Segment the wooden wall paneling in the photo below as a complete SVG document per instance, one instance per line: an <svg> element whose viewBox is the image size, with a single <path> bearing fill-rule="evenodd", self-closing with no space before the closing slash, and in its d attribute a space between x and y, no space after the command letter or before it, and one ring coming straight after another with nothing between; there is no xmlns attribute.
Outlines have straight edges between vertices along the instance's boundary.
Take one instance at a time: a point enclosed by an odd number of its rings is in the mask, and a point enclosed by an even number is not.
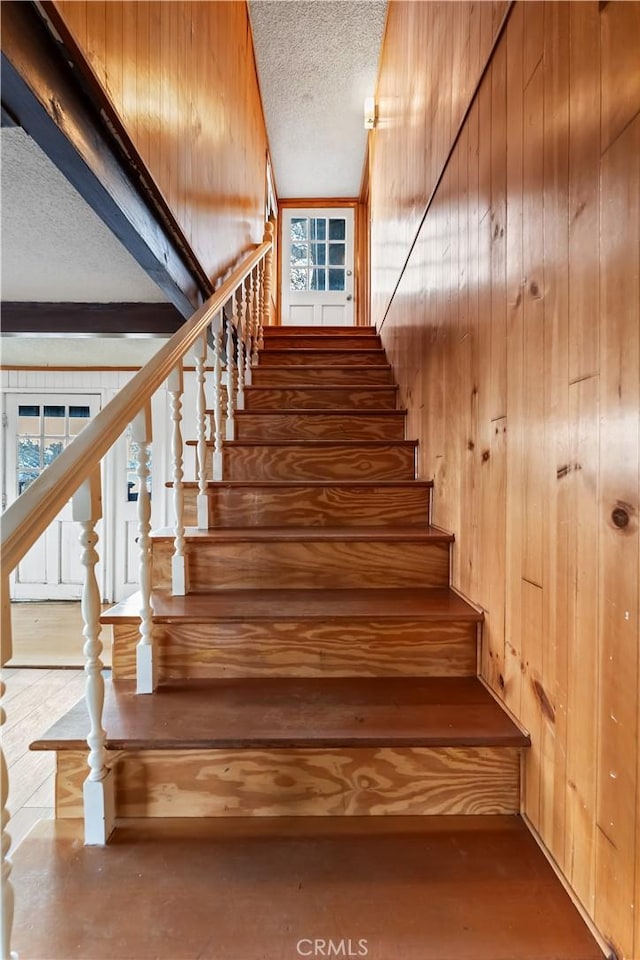
<svg viewBox="0 0 640 960"><path fill-rule="evenodd" d="M163 142L175 132L175 120L167 119L167 124L163 123L163 87L166 82L168 65L164 60L167 54L168 37L163 33L162 11L165 6L164 0L152 0L149 4L149 36L148 59L144 69L148 76L148 158L147 163L160 189L166 194L166 166L163 160ZM198 70L197 60L193 69Z"/></svg>
<svg viewBox="0 0 640 960"><path fill-rule="evenodd" d="M523 577L532 583L542 587L542 549L544 513L544 393L543 388L544 324L544 303L545 287L543 251L543 70L540 62L524 91L523 234L523 277L526 281L524 295L524 349L523 366L524 388L524 487L525 501L524 526ZM526 54L530 44L525 14L524 50Z"/></svg>
<svg viewBox="0 0 640 960"><path fill-rule="evenodd" d="M569 375L571 383L599 373L599 272L597 268L599 249L600 93L600 16L597 3L569 3L570 31L569 62L570 79L569 100L569 288Z"/></svg>
<svg viewBox="0 0 640 960"><path fill-rule="evenodd" d="M107 3L105 14L105 79L107 92L114 103L123 103L124 41L123 29L124 11L124 5Z"/></svg>
<svg viewBox="0 0 640 960"><path fill-rule="evenodd" d="M135 79L135 94L133 118L135 125L131 132L135 131L136 144L146 165L150 167L155 158L151 154L151 132L155 121L152 112L152 95L155 101L156 88L151 92L151 72L150 68L151 48L151 3L145 0L136 5L136 35L135 64L133 68ZM154 27L153 43L157 43L157 31Z"/></svg>
<svg viewBox="0 0 640 960"><path fill-rule="evenodd" d="M542 658L540 642L543 626L543 589L523 578L521 597L521 622L520 626L521 652L523 667L520 719L531 736L531 748L527 753L524 763L523 809L536 830L540 830L540 815L541 781L543 774L542 740L543 710L549 710L541 683Z"/></svg>
<svg viewBox="0 0 640 960"><path fill-rule="evenodd" d="M640 404L640 113L603 154L601 184L600 283L601 338L600 345L600 421L607 425L600 431L599 668L599 726L596 855L596 923L624 957L634 956L634 899L635 871L632 853L635 847L638 794L638 747L639 523L639 464L638 411Z"/></svg>
<svg viewBox="0 0 640 960"><path fill-rule="evenodd" d="M507 444L508 418L504 417L491 421L491 437L484 481L488 490L490 508L488 512L486 534L492 542L492 564L484 565L490 572L485 581L485 618L482 631L482 674L499 696L504 696L505 676L505 634L506 520Z"/></svg>
<svg viewBox="0 0 640 960"><path fill-rule="evenodd" d="M500 44L495 52L491 66L490 181L490 244L491 298L491 365L489 410L491 421L506 417L506 301L505 297L506 263L506 165L507 139L506 116L506 44Z"/></svg>
<svg viewBox="0 0 640 960"><path fill-rule="evenodd" d="M544 771L541 793L541 829L554 856L561 862L564 852L567 692L567 644L557 640L568 635L568 487L566 480L570 468L568 329L568 230L569 26L569 3L545 3L543 190L544 218L544 456L546 488L544 495L543 583L544 593L542 648L542 684L548 709L543 711L542 744Z"/></svg>
<svg viewBox="0 0 640 960"><path fill-rule="evenodd" d="M468 375L463 385L462 402L467 414L467 435L465 439L465 469L463 477L462 498L465 513L464 530L466 537L463 556L459 561L461 576L459 583L461 589L470 597L474 595L480 569L478 539L475 533L478 521L479 499L479 478L476 465L479 454L479 407L478 400L479 366L478 335L479 315L479 238L477 226L479 215L479 145L480 139L479 110L477 100L471 108L467 125L469 134L467 163L468 177L468 332L468 344L469 364Z"/></svg>
<svg viewBox="0 0 640 960"><path fill-rule="evenodd" d="M148 176L155 182L208 277L218 278L248 247L263 240L265 200L266 133L256 73L246 3L180 2L173 0L132 3L121 0L70 3L59 0L57 7L88 58L148 168ZM118 51L119 25L122 19L122 37Z"/></svg>
<svg viewBox="0 0 640 960"><path fill-rule="evenodd" d="M88 56L94 71L101 84L106 88L106 8L107 4L106 0L86 0L87 46Z"/></svg>
<svg viewBox="0 0 640 960"><path fill-rule="evenodd" d="M458 180L457 187L457 246L458 258L454 296L457 301L457 323L455 333L455 405L449 420L455 424L452 440L453 446L450 467L455 483L459 484L465 475L468 456L467 446L469 431L469 407L464 404L463 399L470 373L471 339L469 325L468 267L469 259L469 172L468 168L469 132L465 126L456 150ZM458 540L452 552L452 570L457 584L462 582L461 561L472 538L464 522L464 504L461 497L454 499L454 506L451 517L453 529L458 530Z"/></svg>
<svg viewBox="0 0 640 960"><path fill-rule="evenodd" d="M73 32L78 42L82 47L86 49L87 39L87 3L83 0L58 0L57 5L65 20Z"/></svg>
<svg viewBox="0 0 640 960"><path fill-rule="evenodd" d="M495 22L495 15L506 12L507 4L477 4L462 2L456 5L445 3L395 3L390 5L377 90L380 122L372 138L372 263L382 268L373 272L372 313L375 323L383 317L429 199L486 60L499 24ZM451 79L444 97L440 86L432 82L433 77ZM426 122L418 124L411 121L419 110Z"/></svg>
<svg viewBox="0 0 640 960"><path fill-rule="evenodd" d="M524 31L525 41L523 53L524 57L524 68L523 79L525 89L531 79L543 56L544 40L544 3L539 0L533 0L533 2L524 2Z"/></svg>
<svg viewBox="0 0 640 960"><path fill-rule="evenodd" d="M137 80L137 55L138 33L140 26L137 10L133 4L125 3L122 7L122 84L121 93L122 115L123 122L133 138L137 122L136 94ZM117 54L114 46L108 61L108 70ZM114 91L113 99L116 100Z"/></svg>
<svg viewBox="0 0 640 960"><path fill-rule="evenodd" d="M637 114L640 97L640 71L638 67L638 53L640 46L640 3L636 2L599 4L601 32L602 79L601 88L602 101L601 124L601 140L603 152L608 148Z"/></svg>
<svg viewBox="0 0 640 960"><path fill-rule="evenodd" d="M599 378L595 376L574 382L569 386L570 462L572 467L566 476L568 545L569 552L567 646L566 814L564 855L557 858L577 895L593 918L595 907L595 873L596 779L598 751L598 583L596 559L599 545L598 498L599 410Z"/></svg>
<svg viewBox="0 0 640 960"><path fill-rule="evenodd" d="M508 305L507 328L507 395L508 427L506 461L508 483L506 493L506 571L504 694L505 703L520 716L522 680L521 614L522 592L522 569L524 545L524 479L523 475L524 429L524 369L523 244L524 83L523 75L524 11L522 4L516 4L506 30L507 66L507 153L506 188L508 200L506 210L506 292Z"/></svg>

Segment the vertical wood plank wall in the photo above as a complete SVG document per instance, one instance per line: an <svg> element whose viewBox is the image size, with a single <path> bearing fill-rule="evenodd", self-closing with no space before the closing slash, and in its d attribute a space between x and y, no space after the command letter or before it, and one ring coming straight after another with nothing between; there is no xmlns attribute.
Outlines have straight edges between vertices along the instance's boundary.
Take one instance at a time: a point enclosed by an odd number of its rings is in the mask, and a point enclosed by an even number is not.
<svg viewBox="0 0 640 960"><path fill-rule="evenodd" d="M248 247L262 240L265 211L267 142L246 3L188 0L57 0L57 7L109 95L126 128L186 236L203 269L212 278L219 276Z"/></svg>
<svg viewBox="0 0 640 960"><path fill-rule="evenodd" d="M441 159L445 157L500 12L493 4L396 3L392 0L379 81L379 127L373 135L371 168L374 318L379 325L402 263L409 259L381 331L409 412L408 436L420 438L420 476L435 479L434 522L456 533L452 582L487 611L481 672L530 731L533 745L526 763L524 811L586 909L621 958L640 958L640 782L638 774L639 640L640 164L640 2L515 2L422 228L415 236Z"/></svg>

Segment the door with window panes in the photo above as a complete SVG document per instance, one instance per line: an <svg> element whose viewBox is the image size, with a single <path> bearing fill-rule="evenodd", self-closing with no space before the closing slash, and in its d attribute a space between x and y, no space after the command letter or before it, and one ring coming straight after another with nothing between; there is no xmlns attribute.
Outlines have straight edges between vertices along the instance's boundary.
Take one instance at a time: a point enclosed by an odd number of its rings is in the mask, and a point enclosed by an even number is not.
<svg viewBox="0 0 640 960"><path fill-rule="evenodd" d="M285 208L282 212L283 236L282 269L282 324L319 326L338 325L354 325L354 208L337 208Z"/></svg>
<svg viewBox="0 0 640 960"><path fill-rule="evenodd" d="M100 396L96 395L9 393L6 397L5 463L5 488L7 505L11 504L59 455L100 409ZM79 528L73 521L69 502L45 532L27 553L11 577L11 597L20 600L71 600L80 598L84 576L80 561Z"/></svg>

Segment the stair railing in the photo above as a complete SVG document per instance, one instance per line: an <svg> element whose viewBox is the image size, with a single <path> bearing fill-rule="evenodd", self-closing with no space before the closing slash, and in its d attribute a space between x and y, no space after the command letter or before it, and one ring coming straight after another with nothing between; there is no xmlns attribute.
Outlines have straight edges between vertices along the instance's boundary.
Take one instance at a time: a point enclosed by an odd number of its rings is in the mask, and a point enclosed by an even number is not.
<svg viewBox="0 0 640 960"><path fill-rule="evenodd" d="M9 576L71 498L74 518L80 525L80 541L85 575L82 604L87 706L90 720L88 774L84 787L85 843L106 844L113 827L113 779L106 760L106 735L103 725L104 688L100 623L100 594L96 576L98 558L96 525L102 514L101 460L130 424L137 453L138 499L138 541L140 554L141 624L137 655L137 693L152 693L155 688L158 666L153 640L153 615L151 589L150 497L148 487L152 441L151 398L165 384L170 397L173 498L175 514L172 592L178 596L186 594L182 419L185 357L191 352L195 360L197 384L196 405L198 480L197 513L198 528L208 528L208 478L223 479L223 436L231 440L235 436L234 411L244 407L245 385L251 382L251 365L256 363L264 324L269 322L269 310L273 253L273 225L266 223L263 242L247 256L214 293L5 512L0 521L2 560L2 664L12 656ZM0 748L0 773L2 780L2 926L0 933L2 957L9 957L13 896L9 850L6 764ZM206 437L206 414L208 341L212 343L213 387L213 428ZM226 370L222 361L223 344L226 344ZM223 412L223 379L227 397ZM207 455L212 442L213 455Z"/></svg>

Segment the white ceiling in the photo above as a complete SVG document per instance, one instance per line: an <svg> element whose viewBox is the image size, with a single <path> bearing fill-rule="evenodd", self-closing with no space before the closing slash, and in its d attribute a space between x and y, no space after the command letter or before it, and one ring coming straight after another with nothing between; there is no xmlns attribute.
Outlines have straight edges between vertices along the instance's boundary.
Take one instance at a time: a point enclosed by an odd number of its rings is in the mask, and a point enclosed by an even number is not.
<svg viewBox="0 0 640 960"><path fill-rule="evenodd" d="M363 126L364 98L374 94L387 4L378 0L250 0L249 5L258 71L277 189L280 198L305 197L353 197L359 195L366 145L366 133Z"/></svg>
<svg viewBox="0 0 640 960"><path fill-rule="evenodd" d="M166 295L149 277L37 145L21 128L2 128L0 140L1 174L1 292L3 301L82 302L166 302Z"/></svg>

